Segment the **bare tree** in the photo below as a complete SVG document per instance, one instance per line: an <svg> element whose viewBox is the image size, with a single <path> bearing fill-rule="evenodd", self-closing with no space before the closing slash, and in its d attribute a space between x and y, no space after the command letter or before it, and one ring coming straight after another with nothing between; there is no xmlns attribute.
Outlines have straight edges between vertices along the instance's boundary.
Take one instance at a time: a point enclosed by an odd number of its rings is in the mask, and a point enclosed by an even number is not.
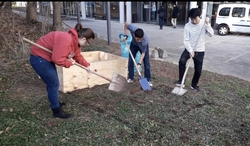
<svg viewBox="0 0 250 146"><path fill-rule="evenodd" d="M10 9L12 9L12 2L10 1L6 2L4 2L4 7Z"/></svg>
<svg viewBox="0 0 250 146"><path fill-rule="evenodd" d="M4 6L4 2L2 0L0 3L0 7Z"/></svg>
<svg viewBox="0 0 250 146"><path fill-rule="evenodd" d="M29 22L33 22L33 23L37 22L37 2L35 1L31 2L27 2L26 15L26 20Z"/></svg>
<svg viewBox="0 0 250 146"><path fill-rule="evenodd" d="M54 30L62 30L62 26L61 15L61 2L54 1L53 4L53 26Z"/></svg>

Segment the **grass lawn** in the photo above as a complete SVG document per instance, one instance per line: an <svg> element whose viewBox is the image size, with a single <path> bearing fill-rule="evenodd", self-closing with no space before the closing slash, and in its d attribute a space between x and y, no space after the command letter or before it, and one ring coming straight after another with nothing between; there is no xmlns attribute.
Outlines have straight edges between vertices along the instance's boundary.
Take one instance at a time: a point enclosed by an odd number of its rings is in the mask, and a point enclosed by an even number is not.
<svg viewBox="0 0 250 146"><path fill-rule="evenodd" d="M196 92L189 88L194 70L191 67L187 75L186 86L187 92L181 96L171 93L175 86L173 83L177 78L178 74L178 66L174 64L157 60L151 60L152 81L153 83L152 91L143 91L140 86L138 74L135 75L136 81L130 84L126 91L118 92L108 90L109 84L95 86L91 88L81 89L66 93L60 92L60 100L67 103L62 109L74 115L69 119L63 119L53 118L47 97L46 89L45 85L30 66L28 54L31 45L26 43L22 44L20 40L20 36L13 31L3 30L0 34L0 43L2 47L0 50L0 99L0 145L5 146L9 145L42 146L58 145L73 146L144 146L195 146L245 146L250 145L250 82L234 77L214 73L203 70L199 85L202 91ZM92 43L90 47L84 48L83 51L92 51L97 50L120 55L120 44L114 43L108 45L107 41L96 38ZM38 31L29 32L29 27L34 28L34 26L17 23L22 36L35 41L42 33ZM1 25L3 26L13 28L13 25ZM1 24L9 21L1 21Z"/></svg>

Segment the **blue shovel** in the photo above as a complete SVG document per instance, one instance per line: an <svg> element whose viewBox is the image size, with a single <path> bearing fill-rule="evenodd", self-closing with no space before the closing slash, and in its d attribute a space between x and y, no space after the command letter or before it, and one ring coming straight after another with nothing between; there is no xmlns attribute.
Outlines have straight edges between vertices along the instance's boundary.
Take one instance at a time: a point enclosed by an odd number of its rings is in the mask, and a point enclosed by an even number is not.
<svg viewBox="0 0 250 146"><path fill-rule="evenodd" d="M143 90L151 90L151 88L146 78L143 78L138 68L136 67L136 69L139 75L140 79L139 81L141 86ZM131 57L134 63L134 65L137 66L136 62L130 49L126 41L125 42L127 47L129 51Z"/></svg>

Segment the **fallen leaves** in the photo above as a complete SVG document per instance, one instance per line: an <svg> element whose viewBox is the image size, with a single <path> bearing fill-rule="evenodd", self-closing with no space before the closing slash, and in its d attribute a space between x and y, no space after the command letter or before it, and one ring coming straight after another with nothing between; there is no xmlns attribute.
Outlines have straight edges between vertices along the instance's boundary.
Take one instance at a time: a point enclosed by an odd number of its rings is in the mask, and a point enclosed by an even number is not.
<svg viewBox="0 0 250 146"><path fill-rule="evenodd" d="M9 108L9 110L4 108L3 110L2 108L2 112L7 112L5 111L13 112L15 110L13 108Z"/></svg>

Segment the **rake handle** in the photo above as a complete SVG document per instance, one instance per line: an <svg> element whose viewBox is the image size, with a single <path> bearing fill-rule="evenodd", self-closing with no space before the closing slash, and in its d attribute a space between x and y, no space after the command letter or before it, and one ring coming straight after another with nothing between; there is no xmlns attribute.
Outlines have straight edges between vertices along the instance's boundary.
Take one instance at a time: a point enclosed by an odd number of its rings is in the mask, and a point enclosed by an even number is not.
<svg viewBox="0 0 250 146"><path fill-rule="evenodd" d="M86 70L87 71L89 71L94 74L109 81L110 82L111 82L113 81L109 78L99 74L86 68L86 67L76 62L73 64L75 65ZM45 51L50 52L48 53L52 53L52 51L34 42L26 38L23 38L24 41L25 39L25 41L30 43L40 48Z"/></svg>

